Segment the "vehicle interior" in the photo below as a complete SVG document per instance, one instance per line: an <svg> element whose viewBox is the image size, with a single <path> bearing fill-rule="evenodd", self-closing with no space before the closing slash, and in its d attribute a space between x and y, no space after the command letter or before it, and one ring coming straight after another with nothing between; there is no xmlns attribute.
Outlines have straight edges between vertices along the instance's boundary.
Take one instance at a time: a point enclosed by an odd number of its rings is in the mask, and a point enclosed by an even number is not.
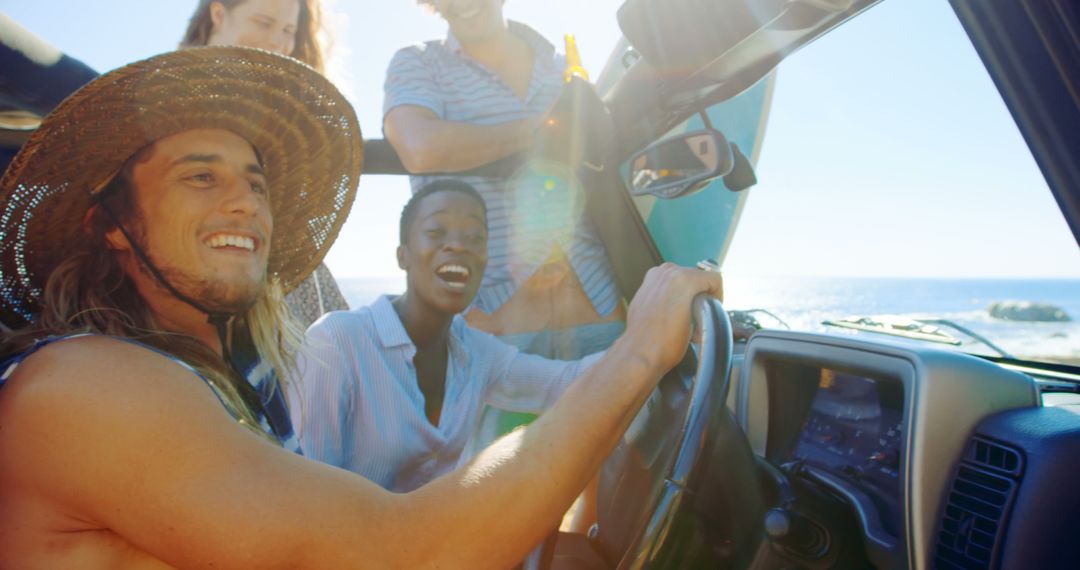
<svg viewBox="0 0 1080 570"><path fill-rule="evenodd" d="M682 433L669 435L675 445L654 442L659 425L642 437L640 464L619 466L609 485L597 539L613 549L617 567L815 567L960 568L1073 567L1077 554L1067 537L1076 519L1075 497L1059 483L1068 479L1077 446L1076 367L997 356L980 357L893 342L874 334L845 338L813 332L762 330L735 337L730 375L718 372L713 387L728 406L699 412L691 396ZM660 2L628 1L618 13L629 54L619 62L628 68L609 84L605 97L614 116L647 118L616 120L624 158L650 144L672 144L661 134L689 116L751 88L788 55L876 4L872 2ZM1076 8L1063 3L987 3L956 0L950 3L1024 137L1076 239L1080 237L1078 217L1077 136L1080 114L1077 95ZM604 514L615 514L616 535L605 535ZM638 471L646 481L633 484L652 493L625 490ZM725 369L725 347L716 349L717 370ZM727 36L708 35L722 18ZM652 505L627 507L648 494ZM664 462L657 450L677 447ZM666 413L674 404L663 402L652 408ZM633 228L606 228L633 237ZM696 421L711 425L696 433ZM657 421L671 430L670 419Z"/></svg>
<svg viewBox="0 0 1080 570"><path fill-rule="evenodd" d="M631 451L617 452L608 463L601 489L601 515L595 541L614 567L929 567L952 568L1073 567L1077 557L1066 530L1076 521L1075 496L1066 488L1077 446L1076 367L997 356L979 357L888 340L874 334L849 337L801 331L758 330L749 335L736 331L734 344L699 348L698 355L716 368L691 367L667 379L630 438ZM638 190L638 157L648 156L648 171L682 168L662 149L700 135L695 131L662 135L695 113L709 126L707 107L750 90L785 57L873 6L874 2L655 2L630 0L618 12L627 49L598 80L618 132L615 162L633 161L629 194ZM1077 207L1078 59L1076 49L1077 10L1065 3L985 3L958 1L951 4L1024 137L1076 239L1080 236ZM624 289L631 291L643 268L663 258L629 213L599 222L606 242L628 245L614 254ZM680 176L647 184L641 190L669 200L692 192L697 178ZM705 178L721 177L729 190L740 191L755 177L720 159L721 166L698 173ZM589 188L591 201L603 192L607 212L626 199L626 183L615 181ZM703 398L698 385L711 379L711 391ZM623 263L636 252L641 264ZM728 406L700 404L710 398Z"/></svg>
<svg viewBox="0 0 1080 570"><path fill-rule="evenodd" d="M601 472L598 522L589 536L562 536L545 544L548 565L562 548L587 553L573 558L581 568L1054 568L1080 565L1080 544L1070 538L1080 519L1080 489L1069 484L1080 465L1080 364L1033 361L1004 354L978 356L879 334L832 334L761 327L757 320L701 298L693 309L700 331L684 362L664 379ZM626 0L616 14L624 37L595 84L573 84L544 145L550 158L572 166L587 194L586 209L608 251L623 295L631 299L648 269L667 260L689 265L706 257L696 252L667 252L650 231L634 199L684 200L712 184L737 199L756 184L755 151L720 125L721 104L771 84L773 72L791 55L876 6L881 0ZM1080 7L1069 0L949 1L1019 130L1078 245L1080 235ZM408 175L389 143L375 139L365 143L365 174ZM531 157L511 157L474 172L510 175ZM26 130L9 125L0 134L2 150L14 154ZM18 108L15 96L0 102Z"/></svg>

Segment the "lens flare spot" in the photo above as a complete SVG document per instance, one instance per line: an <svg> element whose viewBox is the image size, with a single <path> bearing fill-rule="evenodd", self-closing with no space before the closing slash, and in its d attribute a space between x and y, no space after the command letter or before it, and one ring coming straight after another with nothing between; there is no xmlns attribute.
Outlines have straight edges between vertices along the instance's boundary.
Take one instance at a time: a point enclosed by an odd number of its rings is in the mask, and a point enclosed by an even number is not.
<svg viewBox="0 0 1080 570"><path fill-rule="evenodd" d="M571 247L578 222L583 215L584 197L580 183L570 169L560 164L543 161L531 161L509 179L507 186L507 209L510 220L509 245L513 265L521 265L517 269L527 274L549 257L554 245L566 251ZM510 271L516 273L514 266Z"/></svg>

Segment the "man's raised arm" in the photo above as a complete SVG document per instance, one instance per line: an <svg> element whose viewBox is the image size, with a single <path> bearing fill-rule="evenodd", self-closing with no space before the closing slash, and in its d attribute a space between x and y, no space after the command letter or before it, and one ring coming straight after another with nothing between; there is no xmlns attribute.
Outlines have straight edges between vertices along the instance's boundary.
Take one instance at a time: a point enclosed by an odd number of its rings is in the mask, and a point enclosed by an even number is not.
<svg viewBox="0 0 1080 570"><path fill-rule="evenodd" d="M441 119L430 109L414 105L404 105L393 108L384 118L384 132L405 167L413 174L458 172L479 167L525 150L532 146L539 119L527 119L492 125L479 125Z"/></svg>
<svg viewBox="0 0 1080 570"><path fill-rule="evenodd" d="M109 530L139 549L176 567L337 568L507 567L518 562L556 522L599 467L664 372L681 359L690 335L690 303L698 292L720 295L722 284L717 274L665 266L651 270L630 309L627 333L554 406L530 427L507 436L466 466L408 495L394 495L351 473L293 455L236 424L208 389L186 370L147 350L102 336L66 341L44 348L16 370L0 399L0 457L6 483L51 501L89 530Z"/></svg>

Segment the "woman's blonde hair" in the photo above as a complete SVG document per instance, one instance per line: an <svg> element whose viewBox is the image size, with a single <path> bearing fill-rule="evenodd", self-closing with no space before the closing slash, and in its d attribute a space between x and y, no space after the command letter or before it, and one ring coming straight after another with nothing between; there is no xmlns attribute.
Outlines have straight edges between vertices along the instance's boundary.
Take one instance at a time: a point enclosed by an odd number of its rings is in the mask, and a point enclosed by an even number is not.
<svg viewBox="0 0 1080 570"><path fill-rule="evenodd" d="M290 56L307 64L321 73L325 72L324 34L320 0L300 0L300 11L295 40L295 46ZM180 43L180 47L198 47L207 45L213 28L210 7L216 1L230 11L247 0L200 0L190 20L188 27Z"/></svg>
<svg viewBox="0 0 1080 570"><path fill-rule="evenodd" d="M27 350L35 341L46 337L86 333L106 335L134 340L173 356L192 367L217 389L229 411L251 430L270 438L262 429L257 412L241 394L240 383L249 382L230 367L219 354L193 336L165 331L161 328L124 269L117 254L108 247L105 234L115 227L101 207L95 207L88 213L84 226L88 239L50 274L43 292L42 301L43 310L32 324L8 334L0 344L0 360ZM269 278L250 310L232 320L233 334L248 332L259 357L273 366L279 379L294 371L296 351L302 338L299 327L283 301L284 294L280 285ZM141 233L135 207L130 172L145 150L134 156L102 193L118 220L137 235Z"/></svg>

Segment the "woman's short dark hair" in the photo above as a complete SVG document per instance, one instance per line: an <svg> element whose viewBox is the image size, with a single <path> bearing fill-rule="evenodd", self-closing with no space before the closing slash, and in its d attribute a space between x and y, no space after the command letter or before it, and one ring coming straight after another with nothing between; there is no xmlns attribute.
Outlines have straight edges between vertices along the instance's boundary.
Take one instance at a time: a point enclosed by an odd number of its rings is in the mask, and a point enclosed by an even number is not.
<svg viewBox="0 0 1080 570"><path fill-rule="evenodd" d="M423 186L414 193L403 209L400 220L399 237L399 244L405 244L408 231L415 219L420 203L430 195L442 192L458 192L474 199L481 205L486 221L487 209L485 201L478 191L471 185L460 180L449 178L443 178L431 182Z"/></svg>

